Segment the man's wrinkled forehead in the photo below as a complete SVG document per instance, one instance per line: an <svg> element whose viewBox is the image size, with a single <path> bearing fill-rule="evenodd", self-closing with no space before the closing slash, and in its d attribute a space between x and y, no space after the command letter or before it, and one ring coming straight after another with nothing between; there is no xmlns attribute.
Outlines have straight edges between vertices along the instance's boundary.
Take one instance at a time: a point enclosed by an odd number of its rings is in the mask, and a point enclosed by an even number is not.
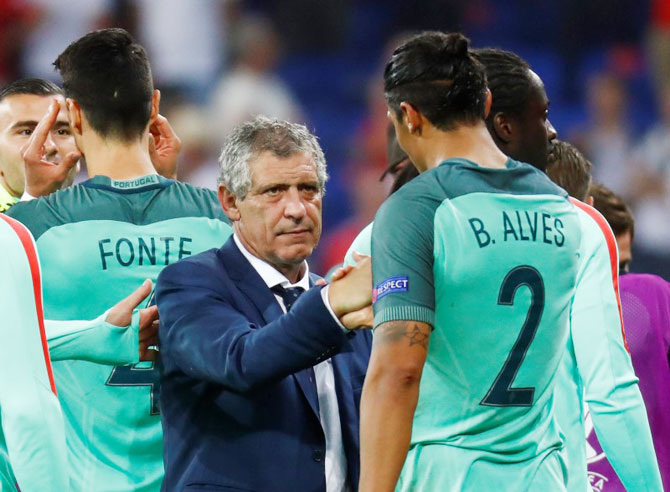
<svg viewBox="0 0 670 492"><path fill-rule="evenodd" d="M304 177L313 175L314 179L317 180L317 167L313 156L308 152L299 150L291 153L287 156L282 156L278 155L272 151L265 150L249 159L248 163L253 183L260 182L280 176L293 176L298 174Z"/></svg>

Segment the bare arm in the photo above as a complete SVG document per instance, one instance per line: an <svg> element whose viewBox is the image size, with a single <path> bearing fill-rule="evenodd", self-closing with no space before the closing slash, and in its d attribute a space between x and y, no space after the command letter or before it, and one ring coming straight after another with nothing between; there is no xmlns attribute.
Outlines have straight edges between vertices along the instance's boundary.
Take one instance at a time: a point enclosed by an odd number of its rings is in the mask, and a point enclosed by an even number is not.
<svg viewBox="0 0 670 492"><path fill-rule="evenodd" d="M378 492L393 491L403 466L410 444L413 417L418 400L420 379L427 355L431 326L425 323L416 321L390 321L382 324L375 330L371 358L365 381L361 402L361 475L359 487L360 492L374 491Z"/></svg>

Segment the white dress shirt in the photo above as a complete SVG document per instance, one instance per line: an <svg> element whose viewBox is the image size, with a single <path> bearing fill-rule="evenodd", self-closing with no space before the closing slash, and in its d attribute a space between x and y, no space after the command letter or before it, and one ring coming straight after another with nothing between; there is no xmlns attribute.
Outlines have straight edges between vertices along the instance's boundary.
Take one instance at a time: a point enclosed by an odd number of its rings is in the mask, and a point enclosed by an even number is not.
<svg viewBox="0 0 670 492"><path fill-rule="evenodd" d="M334 375L331 358L313 366L315 375L319 407L320 420L325 437L326 444L325 455L325 468L326 492L343 492L349 490L347 483L347 467L343 444L339 410L335 388ZM253 255L244 246L235 233L233 238L238 248L270 289L280 284L284 288L300 287L305 291L310 290L308 262L304 263L305 270L304 274L297 282L292 284L285 276L268 263ZM331 314L341 327L345 329L333 312L328 299L328 285L321 290L322 299ZM282 310L286 313L285 305L281 296L274 294Z"/></svg>

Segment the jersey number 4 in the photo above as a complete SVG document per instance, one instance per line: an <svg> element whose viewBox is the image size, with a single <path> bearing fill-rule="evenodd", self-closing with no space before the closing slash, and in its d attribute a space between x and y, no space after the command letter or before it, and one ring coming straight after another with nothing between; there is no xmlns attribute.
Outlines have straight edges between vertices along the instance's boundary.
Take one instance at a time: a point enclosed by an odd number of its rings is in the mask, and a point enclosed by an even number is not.
<svg viewBox="0 0 670 492"><path fill-rule="evenodd" d="M545 291L542 277L536 269L526 264L512 269L506 276L501 285L498 300L499 305L513 305L517 290L522 286L526 286L530 289L531 301L527 315L518 337L501 369L485 397L480 404L490 406L531 406L533 403L535 387L512 388L511 386L523 361L529 347L533 340L542 316L545 300Z"/></svg>
<svg viewBox="0 0 670 492"><path fill-rule="evenodd" d="M106 383L109 386L149 386L150 392L150 415L156 415L160 414L159 406L160 394L160 384L159 371L153 362L141 362L132 366L115 366L112 371Z"/></svg>
<svg viewBox="0 0 670 492"><path fill-rule="evenodd" d="M148 386L150 390L150 415L160 415L160 409L159 405L160 397L160 380L159 371L154 362L141 362L131 366L115 366L112 371L106 383L109 386ZM151 293L145 307L155 304L155 288Z"/></svg>

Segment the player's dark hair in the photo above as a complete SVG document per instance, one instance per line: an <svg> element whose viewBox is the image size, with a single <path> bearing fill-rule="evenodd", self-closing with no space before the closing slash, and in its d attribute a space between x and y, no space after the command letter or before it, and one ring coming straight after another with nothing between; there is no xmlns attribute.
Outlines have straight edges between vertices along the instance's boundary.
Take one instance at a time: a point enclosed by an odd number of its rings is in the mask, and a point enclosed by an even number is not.
<svg viewBox="0 0 670 492"><path fill-rule="evenodd" d="M530 67L528 63L516 54L504 50L492 48L473 49L473 54L484 66L489 88L492 95L492 104L487 121L491 121L496 113L517 114L523 113L533 88L532 80L530 76Z"/></svg>
<svg viewBox="0 0 670 492"><path fill-rule="evenodd" d="M444 131L452 130L459 124L473 124L484 117L486 98L486 77L482 66L473 56L469 49L469 40L460 33L446 33L430 31L411 37L395 50L385 68L384 77L384 88L386 100L399 119L401 115L400 104L406 102L425 115L432 124Z"/></svg>
<svg viewBox="0 0 670 492"><path fill-rule="evenodd" d="M591 185L591 172L592 164L580 151L568 142L556 140L548 157L548 164L546 172L550 179L567 191L569 195L583 201L587 198L590 185Z"/></svg>
<svg viewBox="0 0 670 492"><path fill-rule="evenodd" d="M35 95L40 96L59 95L63 95L63 90L52 82L44 79L36 78L26 78L17 80L6 85L0 89L0 101L7 97L15 95Z"/></svg>
<svg viewBox="0 0 670 492"><path fill-rule="evenodd" d="M127 141L140 137L150 119L153 88L152 75L147 55L143 47L136 43L127 31L117 28L91 32L71 44L59 55L54 64L62 75L65 94L80 105L93 129L103 137L113 137Z"/></svg>
<svg viewBox="0 0 670 492"><path fill-rule="evenodd" d="M631 233L631 240L634 236L634 219L630 209L620 197L607 187L599 184L594 184L589 188L589 193L594 199L594 206L605 218L617 237L627 232Z"/></svg>

